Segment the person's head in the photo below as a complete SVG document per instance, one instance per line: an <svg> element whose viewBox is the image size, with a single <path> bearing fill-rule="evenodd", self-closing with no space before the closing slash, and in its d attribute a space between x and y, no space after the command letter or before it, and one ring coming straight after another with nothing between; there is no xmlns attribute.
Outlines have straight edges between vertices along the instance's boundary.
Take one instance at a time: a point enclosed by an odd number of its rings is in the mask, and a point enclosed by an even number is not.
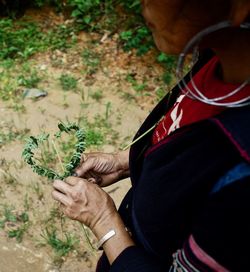
<svg viewBox="0 0 250 272"><path fill-rule="evenodd" d="M207 27L225 20L230 20L233 25L239 25L246 20L250 13L250 0L171 0L142 0L143 14L147 23L153 34L157 47L163 52L171 54L179 54L183 49L189 40L196 34ZM216 46L216 41L218 37L217 43L221 44L222 39L219 39L221 37L212 36L210 39L206 40L203 46L208 47Z"/></svg>

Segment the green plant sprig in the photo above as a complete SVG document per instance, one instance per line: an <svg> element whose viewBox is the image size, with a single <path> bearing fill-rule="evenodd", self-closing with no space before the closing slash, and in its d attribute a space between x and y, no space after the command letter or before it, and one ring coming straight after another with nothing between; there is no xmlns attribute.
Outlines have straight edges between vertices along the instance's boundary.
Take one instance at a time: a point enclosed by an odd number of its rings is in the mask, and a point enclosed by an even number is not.
<svg viewBox="0 0 250 272"><path fill-rule="evenodd" d="M37 164L34 158L34 150L39 148L40 144L49 139L50 134L42 134L37 137L31 136L28 138L23 150L22 155L25 162L30 165L33 171L34 172L41 176L47 177L47 178L52 180L56 179L60 179L62 180L72 174L74 169L79 165L81 159L81 155L85 150L85 135L84 131L75 124L70 123L66 124L60 122L58 125L59 130L54 136L56 139L61 138L62 133L72 134L73 132L77 139L77 143L75 145L75 150L69 162L65 165L64 169L64 173L60 175L55 171L44 166Z"/></svg>

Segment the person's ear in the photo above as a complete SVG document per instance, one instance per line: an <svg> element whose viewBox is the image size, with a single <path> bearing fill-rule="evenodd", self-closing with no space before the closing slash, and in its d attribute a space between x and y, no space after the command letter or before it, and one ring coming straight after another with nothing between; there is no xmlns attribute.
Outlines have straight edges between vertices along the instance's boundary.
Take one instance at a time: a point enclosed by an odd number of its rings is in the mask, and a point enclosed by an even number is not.
<svg viewBox="0 0 250 272"><path fill-rule="evenodd" d="M233 2L231 14L230 19L234 26L238 26L245 21L250 14L250 1L246 0L235 0L231 1Z"/></svg>

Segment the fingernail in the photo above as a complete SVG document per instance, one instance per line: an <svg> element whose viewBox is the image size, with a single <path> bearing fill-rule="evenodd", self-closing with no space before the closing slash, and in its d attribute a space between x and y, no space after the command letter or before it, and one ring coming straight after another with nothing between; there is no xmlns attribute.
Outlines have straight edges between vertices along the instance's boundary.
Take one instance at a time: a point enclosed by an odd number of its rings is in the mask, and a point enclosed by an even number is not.
<svg viewBox="0 0 250 272"><path fill-rule="evenodd" d="M95 184L97 183L95 179L94 178L90 178L89 177L88 182Z"/></svg>

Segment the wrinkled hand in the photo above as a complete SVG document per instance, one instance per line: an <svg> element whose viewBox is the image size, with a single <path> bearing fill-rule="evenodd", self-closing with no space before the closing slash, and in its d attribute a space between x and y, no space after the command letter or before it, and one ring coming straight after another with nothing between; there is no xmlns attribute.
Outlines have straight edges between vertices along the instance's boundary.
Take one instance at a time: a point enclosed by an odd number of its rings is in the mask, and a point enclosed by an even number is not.
<svg viewBox="0 0 250 272"><path fill-rule="evenodd" d="M97 185L80 178L73 177L69 177L63 181L59 180L55 180L53 184L55 190L51 193L53 198L61 203L64 214L70 218L78 221L84 224L94 231L96 227L99 227L103 225L107 222L111 220L112 216L118 212L111 197Z"/></svg>
<svg viewBox="0 0 250 272"><path fill-rule="evenodd" d="M128 152L121 152L116 154L100 153L91 153L82 155L81 162L79 166L75 171L78 177L87 178L85 179L93 178L94 180L99 186L104 187L112 184L124 178L129 176L128 156Z"/></svg>

